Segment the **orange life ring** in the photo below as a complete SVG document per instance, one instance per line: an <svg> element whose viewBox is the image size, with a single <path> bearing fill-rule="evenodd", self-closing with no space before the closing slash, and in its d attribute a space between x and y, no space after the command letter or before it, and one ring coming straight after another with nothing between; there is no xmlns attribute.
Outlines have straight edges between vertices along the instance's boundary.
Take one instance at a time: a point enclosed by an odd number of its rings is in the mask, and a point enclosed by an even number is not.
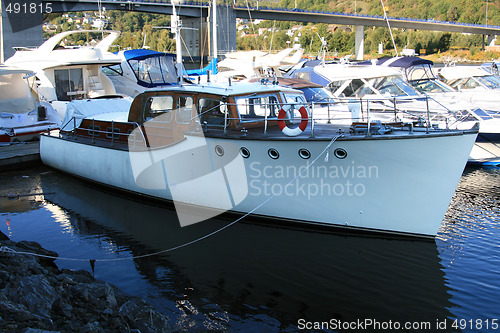
<svg viewBox="0 0 500 333"><path fill-rule="evenodd" d="M303 105L299 110L299 111L301 115L301 122L298 127L294 128L293 129L286 126L285 121L286 112L282 107L280 110L278 116L278 125L280 129L285 135L290 136L297 136L301 134L306 128L308 123L308 115L307 111Z"/></svg>

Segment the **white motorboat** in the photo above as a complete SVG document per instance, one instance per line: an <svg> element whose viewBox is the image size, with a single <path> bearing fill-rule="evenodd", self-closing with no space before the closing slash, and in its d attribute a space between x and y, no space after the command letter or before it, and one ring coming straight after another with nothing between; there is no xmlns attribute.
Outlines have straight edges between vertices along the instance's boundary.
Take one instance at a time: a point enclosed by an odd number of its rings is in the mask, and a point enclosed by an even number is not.
<svg viewBox="0 0 500 333"><path fill-rule="evenodd" d="M285 76L303 78L321 84L331 90L334 96L341 98L347 98L352 101L361 97L371 104L357 109L370 109L372 120L377 118L383 121L400 120L408 121L429 122L442 128L453 128L464 129L471 128L475 123L480 122L480 134L469 158L469 163L475 164L494 165L500 165L500 147L498 143L498 125L497 112L488 112L473 104L466 97L434 78L425 81L423 76L433 75L428 61L414 57L401 57L381 60L375 60L358 64L326 64L320 61L306 62L292 69ZM407 82L407 78L411 78L411 85ZM423 90L428 90L425 95Z"/></svg>
<svg viewBox="0 0 500 333"><path fill-rule="evenodd" d="M40 153L45 164L73 175L145 197L174 202L182 226L199 222L221 213L249 214L274 220L279 224L290 222L349 229L357 231L428 237L436 235L460 177L478 130L447 130L397 124L391 126L365 121L365 128L351 132L350 126L316 123L311 117L303 94L299 91L269 84L241 84L230 85L180 85L149 89L135 97L129 111L120 116L103 114L85 117L72 123L76 127L45 135L41 138ZM300 118L300 125L292 124L293 115Z"/></svg>
<svg viewBox="0 0 500 333"><path fill-rule="evenodd" d="M13 142L29 141L38 138L39 133L52 129L60 128L60 121L55 111L50 104L44 102L40 102L36 94L31 88L28 82L28 78L33 75L33 71L8 66L0 65L0 144L9 144Z"/></svg>
<svg viewBox="0 0 500 333"><path fill-rule="evenodd" d="M372 120L376 117L384 121L396 120L415 121L423 122L427 121L436 122L445 122L454 116L445 107L428 99L408 84L397 69L366 65L360 65L348 63L326 63L321 60L315 60L301 62L286 73L283 77L299 78L319 84L330 90L335 98L353 101L363 99L371 105L362 107L365 111L369 108L372 113Z"/></svg>
<svg viewBox="0 0 500 333"><path fill-rule="evenodd" d="M60 120L64 119L68 102L74 100L93 98L116 95L115 89L112 83L101 71L101 67L105 65L120 63L122 59L107 50L119 36L121 32L102 30L79 30L77 31L69 31L60 33L50 38L37 48L19 48L13 56L4 62L9 65L29 69L36 73L31 79L41 101L50 102L59 114ZM109 34L94 46L68 47L64 46L65 39L72 34L90 33Z"/></svg>
<svg viewBox="0 0 500 333"><path fill-rule="evenodd" d="M382 67L398 68L403 74L408 83L437 102L442 104L456 116L456 122L448 123L448 127L463 129L472 127L477 122L481 125L477 141L471 152L469 163L489 165L500 165L500 89L490 90L488 99L478 97L486 95L485 91L478 94L477 90L482 90L479 86L471 92L464 88L458 91L442 81L436 76L432 61L414 57L395 57L374 60L372 63ZM460 76L464 79L449 80L457 86L471 86L466 82L477 82L478 86L482 82L495 82L496 79L487 73L482 68L466 66L461 67L465 69L459 75L457 67L451 67L451 71L443 67L440 71L448 75L448 78ZM479 75L476 77L472 76L467 79L467 75ZM497 103L490 103L496 99Z"/></svg>
<svg viewBox="0 0 500 333"><path fill-rule="evenodd" d="M500 78L483 67L479 66L464 66L447 66L438 69L437 76L454 89L461 92L468 102L486 111L500 112Z"/></svg>

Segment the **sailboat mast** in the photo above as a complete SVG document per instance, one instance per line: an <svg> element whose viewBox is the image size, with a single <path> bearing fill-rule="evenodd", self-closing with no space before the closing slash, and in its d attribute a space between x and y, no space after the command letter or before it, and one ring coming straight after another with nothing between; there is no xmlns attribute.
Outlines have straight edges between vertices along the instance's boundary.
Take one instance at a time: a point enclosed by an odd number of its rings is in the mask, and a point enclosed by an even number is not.
<svg viewBox="0 0 500 333"><path fill-rule="evenodd" d="M381 0L382 7L384 14L384 19L385 19L388 26L388 27L393 44L394 48L395 48L396 56L399 56L397 49L397 48L392 32L389 20L387 16L386 10L385 7L383 0Z"/></svg>
<svg viewBox="0 0 500 333"><path fill-rule="evenodd" d="M180 30L180 23L175 6L175 2L172 2L173 10L173 19L172 26L174 31L176 44L176 58L178 77L178 81L181 85L182 83L182 79L184 70L182 60L182 48Z"/></svg>

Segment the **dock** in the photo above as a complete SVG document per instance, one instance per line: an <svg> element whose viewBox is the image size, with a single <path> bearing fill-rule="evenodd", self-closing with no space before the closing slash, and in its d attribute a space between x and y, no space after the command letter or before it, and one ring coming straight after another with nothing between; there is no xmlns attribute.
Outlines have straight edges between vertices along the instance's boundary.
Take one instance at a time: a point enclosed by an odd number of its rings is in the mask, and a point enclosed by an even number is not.
<svg viewBox="0 0 500 333"><path fill-rule="evenodd" d="M39 141L34 142L22 143L17 143L9 145L4 146L0 146L0 171L10 170L29 165L36 164L41 162L40 158L39 149Z"/></svg>

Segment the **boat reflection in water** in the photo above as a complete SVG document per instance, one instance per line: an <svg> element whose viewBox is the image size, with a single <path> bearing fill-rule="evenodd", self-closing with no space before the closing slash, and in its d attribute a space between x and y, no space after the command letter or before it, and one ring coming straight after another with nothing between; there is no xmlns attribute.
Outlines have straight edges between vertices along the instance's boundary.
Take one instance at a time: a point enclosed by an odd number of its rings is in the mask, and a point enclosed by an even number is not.
<svg viewBox="0 0 500 333"><path fill-rule="evenodd" d="M378 239L264 226L253 223L238 223L223 231L194 244L168 253L134 260L137 268L150 284L171 290L159 290L160 294L172 297L188 296L192 304L209 300L232 314L263 312L277 319L283 324L297 325L300 318L310 321L327 321L334 319L345 321L371 319L382 321L427 321L435 325L436 321L451 316L447 309L450 305L436 244L432 242ZM78 216L70 219L76 233L111 238L117 249L128 250L136 256L170 248L203 236L227 224L229 220L215 219L181 228L173 208L167 209L112 195L63 175L50 172L42 174L43 192L50 193L45 199ZM174 271L177 276L160 276L162 266ZM97 262L96 270L106 270L106 264ZM245 222L260 222L254 219Z"/></svg>

